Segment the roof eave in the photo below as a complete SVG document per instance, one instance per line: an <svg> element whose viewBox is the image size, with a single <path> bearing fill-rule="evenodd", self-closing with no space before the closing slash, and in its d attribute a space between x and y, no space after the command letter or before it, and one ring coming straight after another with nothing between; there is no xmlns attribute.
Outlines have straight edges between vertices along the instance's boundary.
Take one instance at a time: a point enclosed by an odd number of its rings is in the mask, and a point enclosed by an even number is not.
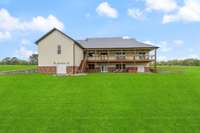
<svg viewBox="0 0 200 133"><path fill-rule="evenodd" d="M117 47L113 48L115 47L103 48L98 47L100 48L95 48L89 47L91 48L87 47L84 49L139 49L137 48L143 49L141 48L150 49L158 49L160 47Z"/></svg>

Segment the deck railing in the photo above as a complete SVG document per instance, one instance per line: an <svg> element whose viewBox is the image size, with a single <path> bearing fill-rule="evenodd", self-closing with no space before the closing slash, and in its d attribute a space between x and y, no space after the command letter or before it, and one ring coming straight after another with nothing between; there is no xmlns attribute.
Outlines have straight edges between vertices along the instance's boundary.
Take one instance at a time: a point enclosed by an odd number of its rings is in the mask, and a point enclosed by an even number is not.
<svg viewBox="0 0 200 133"><path fill-rule="evenodd" d="M127 56L129 55L125 56L127 55L117 56L108 56L102 55L104 56L97 56L87 57L87 60L92 61L145 61L143 60L147 61L145 60L149 61L148 60L150 61L155 59L155 56L153 55L139 55Z"/></svg>

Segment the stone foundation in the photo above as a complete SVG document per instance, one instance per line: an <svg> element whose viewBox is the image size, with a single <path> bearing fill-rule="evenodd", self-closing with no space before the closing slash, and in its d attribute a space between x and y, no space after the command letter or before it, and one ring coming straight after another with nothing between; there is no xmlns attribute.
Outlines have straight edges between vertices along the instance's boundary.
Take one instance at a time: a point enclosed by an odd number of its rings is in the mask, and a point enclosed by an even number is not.
<svg viewBox="0 0 200 133"><path fill-rule="evenodd" d="M56 74L56 66L39 66L37 69L38 72L41 73L52 74ZM79 72L79 67L75 66L76 67L71 66L69 67L67 67L66 70L66 74L74 74Z"/></svg>
<svg viewBox="0 0 200 133"><path fill-rule="evenodd" d="M129 73L136 73L137 71L137 67L129 67L127 68Z"/></svg>
<svg viewBox="0 0 200 133"><path fill-rule="evenodd" d="M66 69L67 74L74 74L79 73L79 67L75 66L74 67L72 66L68 67Z"/></svg>
<svg viewBox="0 0 200 133"><path fill-rule="evenodd" d="M128 67L125 69L117 69L114 67L109 67L107 68L108 72L126 72L133 73L137 72L137 67ZM101 72L101 71L100 67L96 67L95 69L90 69L86 68L86 72L90 72L88 73L95 72Z"/></svg>
<svg viewBox="0 0 200 133"><path fill-rule="evenodd" d="M37 70L40 73L52 74L56 74L56 66L39 66ZM117 69L114 67L108 67L107 70L108 68L108 72L123 72L136 73L138 69L137 67L128 67L125 69ZM66 68L66 74L74 74L79 73L79 67L77 66L70 66ZM86 72L101 72L101 71L100 67L96 67L95 69L90 69L86 68ZM149 67L145 67L145 72L154 72L154 70L153 69Z"/></svg>
<svg viewBox="0 0 200 133"><path fill-rule="evenodd" d="M128 67L125 69L123 69L119 70L121 69L117 69L114 67L109 67L107 68L108 72L124 72L133 73L137 73L138 69L137 67ZM86 68L86 72L90 73L95 72L101 72L101 71L100 67L96 67L95 69L90 69ZM154 69L153 69L149 67L146 67L144 68L145 72L154 72Z"/></svg>

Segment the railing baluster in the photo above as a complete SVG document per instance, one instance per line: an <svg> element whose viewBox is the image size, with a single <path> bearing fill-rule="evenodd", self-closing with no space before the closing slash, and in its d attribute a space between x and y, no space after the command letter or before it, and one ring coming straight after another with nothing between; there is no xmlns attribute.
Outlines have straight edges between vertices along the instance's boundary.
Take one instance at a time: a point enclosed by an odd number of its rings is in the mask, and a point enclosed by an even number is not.
<svg viewBox="0 0 200 133"><path fill-rule="evenodd" d="M129 61L134 60L153 60L155 57L155 55L147 55L139 54L135 54L130 56L128 55L114 56L100 56L94 55L96 56L90 57L88 55L87 59L88 57L88 60L93 60L102 61L100 60L104 61L111 60L115 61L114 60L124 61L128 60L127 61L131 60Z"/></svg>

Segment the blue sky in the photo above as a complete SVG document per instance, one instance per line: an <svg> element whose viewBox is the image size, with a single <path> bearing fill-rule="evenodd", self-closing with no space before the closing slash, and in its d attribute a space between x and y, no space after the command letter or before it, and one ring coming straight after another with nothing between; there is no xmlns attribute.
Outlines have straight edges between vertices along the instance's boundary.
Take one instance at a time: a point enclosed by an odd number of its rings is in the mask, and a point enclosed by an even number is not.
<svg viewBox="0 0 200 133"><path fill-rule="evenodd" d="M135 38L140 41L156 45L160 47L158 54L158 59L161 60L191 58L200 58L200 10L200 0L83 0L61 0L57 1L43 0L0 0L0 59L9 56L14 56L25 59L30 55L37 52L37 47L34 43L36 40L52 28L56 27L63 31L68 35L76 39L83 39L87 37L102 37L127 36L131 38Z"/></svg>

